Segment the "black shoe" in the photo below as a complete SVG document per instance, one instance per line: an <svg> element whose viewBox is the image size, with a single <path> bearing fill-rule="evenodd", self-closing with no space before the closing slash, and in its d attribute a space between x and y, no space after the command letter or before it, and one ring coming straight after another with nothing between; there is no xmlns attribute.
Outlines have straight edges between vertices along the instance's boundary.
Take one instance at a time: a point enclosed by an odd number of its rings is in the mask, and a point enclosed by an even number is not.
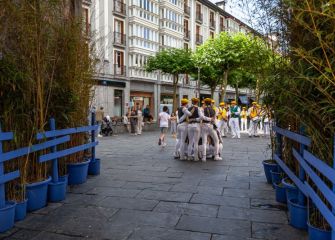
<svg viewBox="0 0 335 240"><path fill-rule="evenodd" d="M161 139L159 139L158 144L159 145L161 145L162 142Z"/></svg>
<svg viewBox="0 0 335 240"><path fill-rule="evenodd" d="M252 136L249 136L249 138L252 138Z"/></svg>

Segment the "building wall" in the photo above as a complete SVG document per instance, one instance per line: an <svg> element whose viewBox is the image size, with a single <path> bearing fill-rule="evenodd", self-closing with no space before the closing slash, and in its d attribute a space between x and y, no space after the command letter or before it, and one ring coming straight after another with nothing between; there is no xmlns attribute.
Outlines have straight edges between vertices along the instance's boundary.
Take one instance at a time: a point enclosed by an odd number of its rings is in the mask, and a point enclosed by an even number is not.
<svg viewBox="0 0 335 240"><path fill-rule="evenodd" d="M160 50L166 48L181 48L186 47L193 50L212 36L223 31L249 33L250 28L224 11L224 7L216 5L207 0L126 0L95 0L91 6L91 25L95 42L98 49L99 60L98 73L99 78L108 82L107 86L99 86L95 88L95 105L103 105L113 117L115 106L115 90L122 90L123 96L123 115L127 110L127 108L137 103L145 105L150 97L149 106L156 117L161 103L170 101L172 90L172 75L162 74L158 72L148 73L144 68L149 57L153 56ZM197 82L185 75L179 75L178 100L184 97L192 98L197 96ZM206 87L202 87L201 94L208 96L210 92ZM113 82L125 82L125 87L119 88L117 84L109 84ZM228 97L235 93L234 89L228 89ZM219 101L219 90L214 95L214 100ZM185 20L189 22L186 28ZM242 91L242 95L247 93Z"/></svg>

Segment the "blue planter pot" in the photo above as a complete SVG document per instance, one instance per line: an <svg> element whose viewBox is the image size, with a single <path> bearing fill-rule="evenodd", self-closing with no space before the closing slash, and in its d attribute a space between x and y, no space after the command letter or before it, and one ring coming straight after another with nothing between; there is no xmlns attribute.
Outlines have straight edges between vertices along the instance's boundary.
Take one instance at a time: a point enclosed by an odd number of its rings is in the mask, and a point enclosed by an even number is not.
<svg viewBox="0 0 335 240"><path fill-rule="evenodd" d="M48 184L51 180L51 176L49 178L43 181L30 184L26 184L26 196L28 200L27 207L27 211L29 212L37 210L42 208L46 206L47 202Z"/></svg>
<svg viewBox="0 0 335 240"><path fill-rule="evenodd" d="M63 175L65 176L59 176L59 180L60 182L64 182L65 181L67 186L68 182L68 175Z"/></svg>
<svg viewBox="0 0 335 240"><path fill-rule="evenodd" d="M289 199L296 199L298 198L298 194L299 192L297 187L293 184L288 182L289 178L284 178L283 180L282 178L282 183L286 190L287 202L289 203ZM290 207L290 203L289 205L288 203L288 208Z"/></svg>
<svg viewBox="0 0 335 240"><path fill-rule="evenodd" d="M15 213L15 209L16 203L14 202L8 202L10 201L6 202L5 207L0 209L0 232L4 232L10 229L14 226Z"/></svg>
<svg viewBox="0 0 335 240"><path fill-rule="evenodd" d="M28 199L26 199L22 202L16 203L15 212L15 221L19 221L23 220L26 216L27 212L27 205Z"/></svg>
<svg viewBox="0 0 335 240"><path fill-rule="evenodd" d="M65 178L59 178L59 181L55 183L53 182L49 182L48 191L48 201L53 202L57 202L62 201L65 199L67 186L67 179Z"/></svg>
<svg viewBox="0 0 335 240"><path fill-rule="evenodd" d="M86 182L88 173L88 166L90 162L90 160L87 160L87 161L79 163L71 163L67 165L69 177L68 178L68 184L70 185L74 185L81 184L85 182Z"/></svg>
<svg viewBox="0 0 335 240"><path fill-rule="evenodd" d="M290 204L289 211L290 221L290 225L296 228L303 229L307 229L307 207L298 204L298 200L296 199L288 199L288 203Z"/></svg>
<svg viewBox="0 0 335 240"><path fill-rule="evenodd" d="M88 172L89 175L99 175L100 173L100 164L101 162L99 158L97 158L93 161L92 161L89 163Z"/></svg>
<svg viewBox="0 0 335 240"><path fill-rule="evenodd" d="M266 177L268 183L271 184L272 184L272 178L270 170L271 171L277 171L278 169L278 165L277 163L273 163L273 161L269 160L265 160L262 162L264 169L264 170Z"/></svg>
<svg viewBox="0 0 335 240"><path fill-rule="evenodd" d="M287 203L286 190L284 186L281 185L283 184L278 184L274 183L275 188L276 192L276 201L282 203Z"/></svg>
<svg viewBox="0 0 335 240"><path fill-rule="evenodd" d="M328 231L317 228L313 226L309 223L308 222L308 226L309 240L331 240L331 231Z"/></svg>
<svg viewBox="0 0 335 240"><path fill-rule="evenodd" d="M278 173L277 170L273 171L274 170L270 170L271 177L272 181L273 188L275 189L275 185L273 184L277 184L278 186L279 182L280 184L282 179L282 175L279 171Z"/></svg>

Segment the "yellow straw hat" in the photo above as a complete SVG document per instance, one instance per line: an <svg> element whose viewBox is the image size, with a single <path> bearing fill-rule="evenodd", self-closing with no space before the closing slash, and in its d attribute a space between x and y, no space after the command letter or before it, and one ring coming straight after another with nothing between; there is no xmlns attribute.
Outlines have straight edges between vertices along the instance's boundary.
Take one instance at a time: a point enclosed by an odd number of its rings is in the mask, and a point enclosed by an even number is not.
<svg viewBox="0 0 335 240"><path fill-rule="evenodd" d="M197 98L193 98L191 99L192 103L198 103L199 101L199 99Z"/></svg>
<svg viewBox="0 0 335 240"><path fill-rule="evenodd" d="M226 104L224 102L219 102L221 103L218 105L223 106Z"/></svg>
<svg viewBox="0 0 335 240"><path fill-rule="evenodd" d="M252 102L252 105L257 105L257 102Z"/></svg>
<svg viewBox="0 0 335 240"><path fill-rule="evenodd" d="M206 104L211 104L212 103L212 99L208 98L205 98L204 101Z"/></svg>
<svg viewBox="0 0 335 240"><path fill-rule="evenodd" d="M211 103L215 103L215 100L213 99L211 99Z"/></svg>
<svg viewBox="0 0 335 240"><path fill-rule="evenodd" d="M186 104L190 101L189 100L184 98L182 99L181 100L181 104Z"/></svg>

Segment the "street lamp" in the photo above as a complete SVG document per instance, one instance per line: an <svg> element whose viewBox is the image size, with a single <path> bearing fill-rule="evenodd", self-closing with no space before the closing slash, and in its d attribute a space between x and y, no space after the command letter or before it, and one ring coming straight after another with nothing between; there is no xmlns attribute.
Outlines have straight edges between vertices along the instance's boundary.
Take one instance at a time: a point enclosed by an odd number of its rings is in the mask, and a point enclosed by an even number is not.
<svg viewBox="0 0 335 240"><path fill-rule="evenodd" d="M198 65L197 69L198 67L198 96L197 96L200 100L200 68Z"/></svg>

